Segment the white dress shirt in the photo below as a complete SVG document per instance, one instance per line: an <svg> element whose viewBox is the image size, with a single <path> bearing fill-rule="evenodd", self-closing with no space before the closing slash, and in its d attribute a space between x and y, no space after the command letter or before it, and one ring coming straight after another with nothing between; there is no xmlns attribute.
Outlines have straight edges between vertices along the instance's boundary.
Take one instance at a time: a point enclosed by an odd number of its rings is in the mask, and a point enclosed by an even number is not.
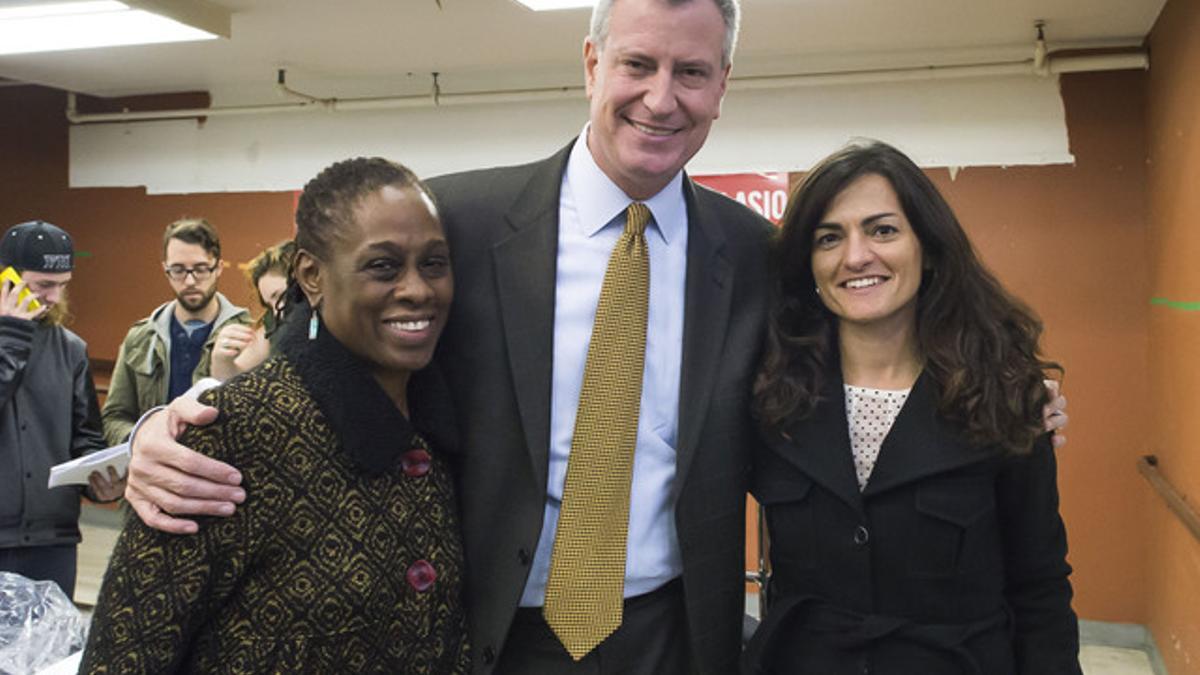
<svg viewBox="0 0 1200 675"><path fill-rule="evenodd" d="M643 381L632 480L624 593L627 598L652 591L683 573L674 516L673 483L675 476L688 228L681 172L660 192L644 202L653 216L646 232L650 261L650 285ZM542 607L588 349L603 279L612 250L625 225L625 208L633 201L600 170L587 147L586 125L570 154L561 189L557 256L549 465L547 495L542 532L520 606Z"/></svg>

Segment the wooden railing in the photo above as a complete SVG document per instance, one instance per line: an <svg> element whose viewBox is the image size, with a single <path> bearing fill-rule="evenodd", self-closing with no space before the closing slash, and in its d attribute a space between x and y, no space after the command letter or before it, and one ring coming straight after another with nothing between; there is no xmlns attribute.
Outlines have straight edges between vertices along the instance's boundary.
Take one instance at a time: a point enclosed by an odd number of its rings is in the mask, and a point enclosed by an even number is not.
<svg viewBox="0 0 1200 675"><path fill-rule="evenodd" d="M1146 455L1138 460L1138 470L1147 480L1163 499L1171 510L1177 515L1197 540L1200 540L1200 517L1193 506L1166 479L1159 470L1157 457L1153 455Z"/></svg>

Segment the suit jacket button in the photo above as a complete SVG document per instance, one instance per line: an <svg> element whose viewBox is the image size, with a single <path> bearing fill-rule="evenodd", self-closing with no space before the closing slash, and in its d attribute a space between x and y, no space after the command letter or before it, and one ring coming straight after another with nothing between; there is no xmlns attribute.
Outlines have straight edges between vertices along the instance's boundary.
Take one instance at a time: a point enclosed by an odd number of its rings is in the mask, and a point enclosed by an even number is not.
<svg viewBox="0 0 1200 675"><path fill-rule="evenodd" d="M419 592L424 592L432 588L436 580L437 576L435 568L427 561L423 560L418 560L411 564L406 573L406 580L412 588Z"/></svg>
<svg viewBox="0 0 1200 675"><path fill-rule="evenodd" d="M517 554L519 562L523 566L528 566L531 561L531 556L529 552L526 548L520 548Z"/></svg>
<svg viewBox="0 0 1200 675"><path fill-rule="evenodd" d="M869 539L869 530L864 526L859 525L855 530L853 537L854 543L861 546L866 544Z"/></svg>
<svg viewBox="0 0 1200 675"><path fill-rule="evenodd" d="M401 459L401 466L406 476L413 477L420 477L425 475L429 472L431 464L431 457L428 451L421 448L416 448L404 453Z"/></svg>
<svg viewBox="0 0 1200 675"><path fill-rule="evenodd" d="M491 646L486 646L483 651L483 656L485 663L489 665L494 663L496 659L496 654L494 648Z"/></svg>

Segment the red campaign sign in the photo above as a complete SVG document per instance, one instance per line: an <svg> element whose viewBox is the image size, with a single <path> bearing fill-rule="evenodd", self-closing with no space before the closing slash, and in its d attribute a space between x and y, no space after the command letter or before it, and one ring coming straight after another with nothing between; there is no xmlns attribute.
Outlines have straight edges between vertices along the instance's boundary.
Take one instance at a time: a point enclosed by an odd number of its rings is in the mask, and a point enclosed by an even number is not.
<svg viewBox="0 0 1200 675"><path fill-rule="evenodd" d="M788 173L784 172L760 173L691 176L693 180L725 195L748 207L774 223L778 224L783 215L787 203L789 186Z"/></svg>

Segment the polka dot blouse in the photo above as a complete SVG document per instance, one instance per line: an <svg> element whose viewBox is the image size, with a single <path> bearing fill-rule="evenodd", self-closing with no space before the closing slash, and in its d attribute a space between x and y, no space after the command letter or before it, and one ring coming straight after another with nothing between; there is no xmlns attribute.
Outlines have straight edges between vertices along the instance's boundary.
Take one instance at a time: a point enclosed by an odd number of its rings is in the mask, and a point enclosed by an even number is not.
<svg viewBox="0 0 1200 675"><path fill-rule="evenodd" d="M844 385L847 417L853 458L860 491L864 489L875 465L883 442L912 389L894 390L885 390Z"/></svg>

